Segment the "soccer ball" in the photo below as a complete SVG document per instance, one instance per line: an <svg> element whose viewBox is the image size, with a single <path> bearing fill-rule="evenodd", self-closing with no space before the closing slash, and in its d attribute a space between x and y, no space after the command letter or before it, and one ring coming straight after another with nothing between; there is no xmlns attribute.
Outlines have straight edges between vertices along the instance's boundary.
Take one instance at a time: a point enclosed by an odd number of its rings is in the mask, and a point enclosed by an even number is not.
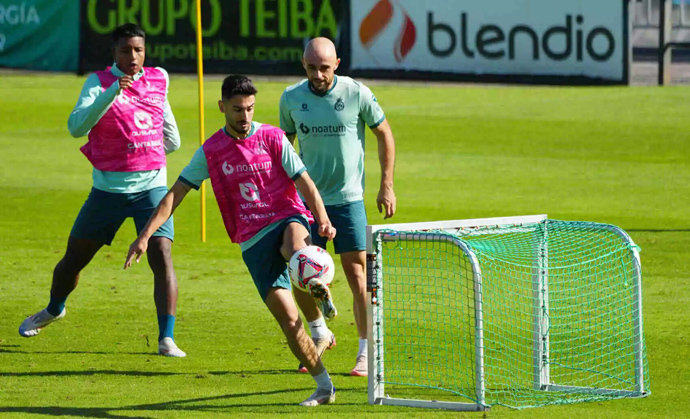
<svg viewBox="0 0 690 419"><path fill-rule="evenodd" d="M290 278L295 287L300 290L311 294L311 288L314 284L319 283L329 286L333 280L334 274L334 263L327 251L317 246L310 245L294 253L289 261L288 270Z"/></svg>

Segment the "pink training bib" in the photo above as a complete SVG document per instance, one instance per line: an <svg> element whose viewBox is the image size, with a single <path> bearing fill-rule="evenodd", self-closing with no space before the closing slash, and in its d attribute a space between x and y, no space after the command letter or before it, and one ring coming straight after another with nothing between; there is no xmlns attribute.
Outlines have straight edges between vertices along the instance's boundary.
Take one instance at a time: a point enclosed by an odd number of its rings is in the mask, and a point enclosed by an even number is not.
<svg viewBox="0 0 690 419"><path fill-rule="evenodd" d="M165 167L166 159L163 141L163 117L166 89L166 79L163 72L155 68L145 68L144 75L133 83L132 87L124 90L118 95L109 109L89 132L88 142L80 149L96 169L104 171L127 172L153 170ZM104 91L119 79L108 70L96 72Z"/></svg>
<svg viewBox="0 0 690 419"><path fill-rule="evenodd" d="M262 125L254 134L244 139L236 139L229 136L221 129L206 141L203 146L212 185L227 232L233 242L240 243L249 239L269 224L293 216L303 214L312 222L313 217L300 198L293 181L284 170L282 164L282 141L284 134L280 129L267 125Z"/></svg>

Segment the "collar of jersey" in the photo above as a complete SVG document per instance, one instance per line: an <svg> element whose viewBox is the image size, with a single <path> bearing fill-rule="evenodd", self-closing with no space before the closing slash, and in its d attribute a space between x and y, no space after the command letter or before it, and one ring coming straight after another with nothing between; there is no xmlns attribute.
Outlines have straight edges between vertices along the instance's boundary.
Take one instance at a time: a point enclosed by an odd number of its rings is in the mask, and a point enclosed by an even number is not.
<svg viewBox="0 0 690 419"><path fill-rule="evenodd" d="M111 73L115 76L119 78L125 75L125 73L120 70L117 66L115 62L111 67ZM144 70L142 66L142 69L138 73L133 76L133 78L135 81L142 77L144 74Z"/></svg>
<svg viewBox="0 0 690 419"><path fill-rule="evenodd" d="M337 84L338 80L337 75L334 75L334 80L333 85L330 89L323 93L316 92L312 87L309 81L307 81L309 91L315 95L321 97L323 97L327 95L332 91L333 91Z"/></svg>
<svg viewBox="0 0 690 419"><path fill-rule="evenodd" d="M251 136L255 133L256 129L256 126L254 121L252 121L250 131L248 135L244 139L245 139ZM236 140L244 140L242 139L240 139L234 136L228 132L225 126L223 126L223 132L229 137Z"/></svg>

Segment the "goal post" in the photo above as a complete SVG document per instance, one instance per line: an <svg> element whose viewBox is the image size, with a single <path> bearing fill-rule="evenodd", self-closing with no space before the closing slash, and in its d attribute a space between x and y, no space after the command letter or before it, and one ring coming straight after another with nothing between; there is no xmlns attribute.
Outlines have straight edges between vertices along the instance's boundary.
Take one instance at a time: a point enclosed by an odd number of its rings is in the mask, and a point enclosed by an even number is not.
<svg viewBox="0 0 690 419"><path fill-rule="evenodd" d="M640 260L637 246L622 229L608 224L551 220L543 215L367 226L368 350L369 372L369 403L481 411L495 405L519 408L623 397L640 397L648 394L649 381L643 333Z"/></svg>

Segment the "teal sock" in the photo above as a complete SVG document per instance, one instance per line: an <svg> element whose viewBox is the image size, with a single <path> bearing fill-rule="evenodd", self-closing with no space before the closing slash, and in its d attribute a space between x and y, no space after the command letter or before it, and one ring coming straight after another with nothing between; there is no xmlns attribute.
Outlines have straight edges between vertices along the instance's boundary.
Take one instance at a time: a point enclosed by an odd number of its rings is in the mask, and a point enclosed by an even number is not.
<svg viewBox="0 0 690 419"><path fill-rule="evenodd" d="M50 300L48 305L46 309L48 313L54 316L58 315L62 312L65 307L67 297L61 298L55 298L51 292Z"/></svg>
<svg viewBox="0 0 690 419"><path fill-rule="evenodd" d="M173 333L175 321L175 316L171 315L159 315L158 318L159 334L158 339L159 341L166 337L169 337L174 340Z"/></svg>

